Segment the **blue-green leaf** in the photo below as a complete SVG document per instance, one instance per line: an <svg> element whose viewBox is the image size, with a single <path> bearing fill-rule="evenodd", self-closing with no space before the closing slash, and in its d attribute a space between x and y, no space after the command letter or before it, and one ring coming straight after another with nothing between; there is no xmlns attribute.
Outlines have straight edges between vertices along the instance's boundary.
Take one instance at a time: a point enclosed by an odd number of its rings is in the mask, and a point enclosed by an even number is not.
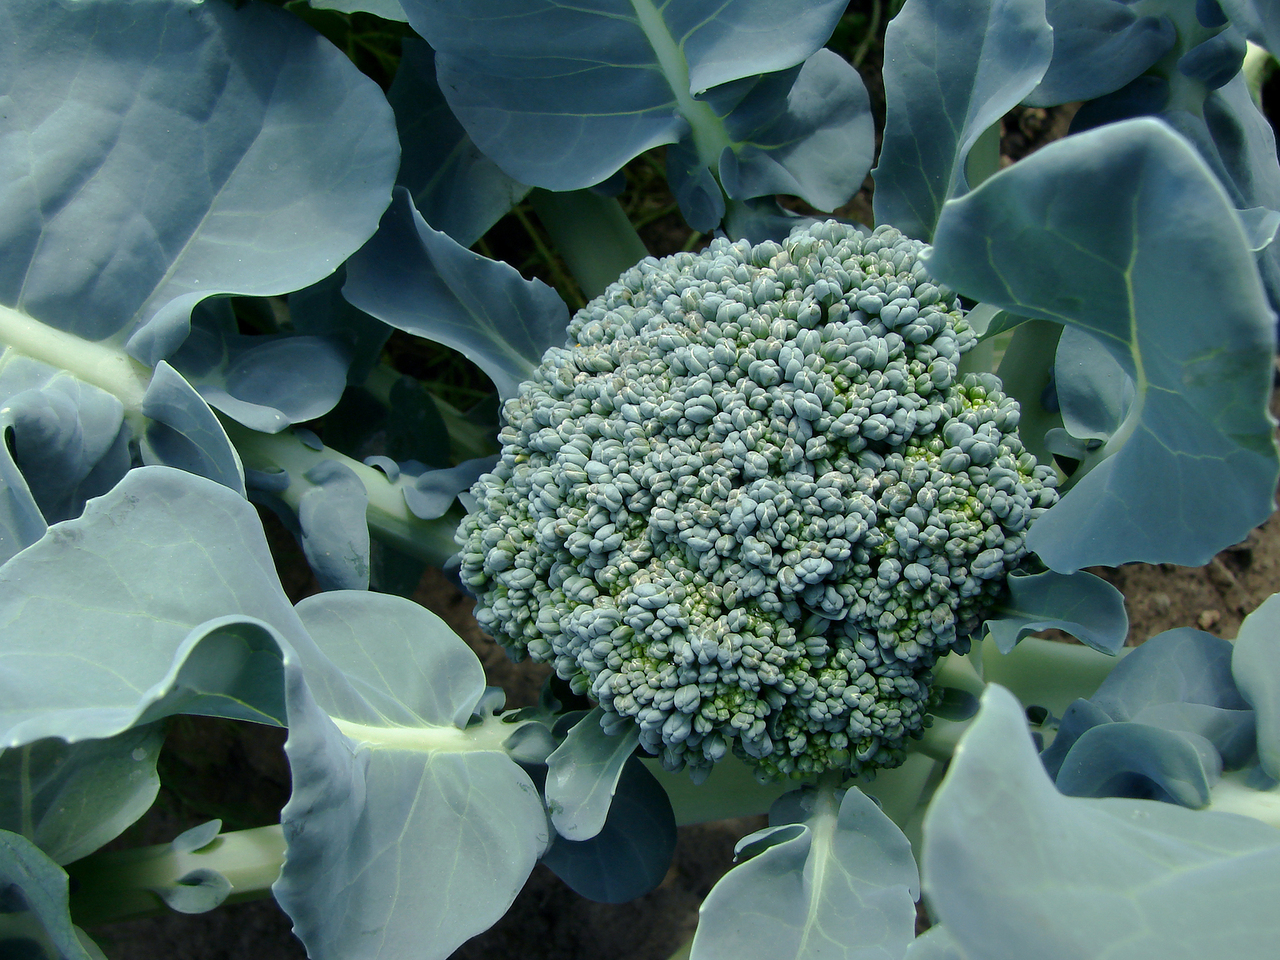
<svg viewBox="0 0 1280 960"><path fill-rule="evenodd" d="M1240 629L1231 657L1231 671L1240 693L1257 714L1257 749L1261 766L1272 779L1280 780L1280 630L1276 627L1280 618L1280 593L1271 597L1246 618Z"/></svg>
<svg viewBox="0 0 1280 960"><path fill-rule="evenodd" d="M307 0L308 5L314 8L330 10L347 13L360 12L369 13L393 21L405 22L406 18L398 0Z"/></svg>
<svg viewBox="0 0 1280 960"><path fill-rule="evenodd" d="M1156 120L1134 120L1064 139L1002 172L944 210L929 261L933 274L966 295L1020 313L1078 326L1101 341L1135 384L1135 400L1123 425L1101 450L1103 457L1032 529L1027 543L1055 571L1138 560L1199 564L1244 535L1271 512L1278 468L1268 409L1274 341L1273 320L1242 228L1220 186L1188 144Z"/></svg>
<svg viewBox="0 0 1280 960"><path fill-rule="evenodd" d="M834 210L848 200L862 185L873 159L875 137L868 93L853 67L837 54L825 49L816 52L795 70L764 76L724 120L735 145L723 149L717 169L727 196L740 200L784 194L800 197L819 210ZM840 163L831 163L831 157L840 157ZM779 104L785 106L779 117Z"/></svg>
<svg viewBox="0 0 1280 960"><path fill-rule="evenodd" d="M668 173L683 213L697 229L711 230L725 213L717 176L741 198L785 188L826 209L844 201L860 185L871 147L864 89L855 71L822 54L797 75L793 70L820 50L845 7L835 0L815 0L780 11L774 0L683 0L678 4L636 0L606 0L583 6L552 0L450 0L446 2L404 1L409 21L435 48L439 83L453 111L479 148L515 180L559 192L600 184L641 152L664 143L674 145ZM834 148L853 147L851 162L833 165L824 161ZM745 98L752 103L736 120L729 115Z"/></svg>
<svg viewBox="0 0 1280 960"><path fill-rule="evenodd" d="M752 852L751 858L730 871L715 886L702 905L690 960L739 960L744 957L791 958L847 958L861 960L902 957L913 938L918 875L908 840L870 798L852 786L838 804L820 791L800 824L774 825L739 842L736 855ZM780 799L774 809L794 809L793 794Z"/></svg>
<svg viewBox="0 0 1280 960"><path fill-rule="evenodd" d="M6 640L0 648L0 744L8 747L55 735L69 741L112 736L133 725L183 710L281 723L285 717L275 625L301 642L307 642L281 589L255 512L243 498L222 486L168 468L146 467L130 471L108 496L90 501L81 517L57 524L40 540L0 568L0 625Z"/></svg>
<svg viewBox="0 0 1280 960"><path fill-rule="evenodd" d="M1113 356L1097 338L1074 326L1066 326L1062 331L1055 359L1055 390L1065 429L1073 437L1083 440L1108 440L1123 421L1134 400L1134 384Z"/></svg>
<svg viewBox="0 0 1280 960"><path fill-rule="evenodd" d="M1007 691L992 685L983 696L983 709L960 743L949 770L924 818L923 880L931 912L967 954L994 960L1068 960L1104 956L1122 943L1126 960L1161 960L1223 955L1260 960L1271 955L1280 927L1273 905L1280 892L1280 830L1246 817L1194 811L1158 801L1064 797L1053 787L1037 758L1020 703Z"/></svg>
<svg viewBox="0 0 1280 960"><path fill-rule="evenodd" d="M28 840L19 835L0 830L0 948L6 956L22 960L105 960L104 955L71 921L68 908L68 879L66 873Z"/></svg>
<svg viewBox="0 0 1280 960"><path fill-rule="evenodd" d="M306 472L304 477L310 485L300 498L297 515L301 543L308 562L322 589L368 589L370 573L370 540L366 516L368 494L364 485L351 469L336 461L326 460Z"/></svg>
<svg viewBox="0 0 1280 960"><path fill-rule="evenodd" d="M1169 802L1192 808L1201 808L1209 802L1211 788L1221 775L1223 761L1214 746L1203 737L1137 722L1099 724L1084 732L1074 743L1060 766L1055 782L1062 794L1080 797L1124 797Z"/></svg>
<svg viewBox="0 0 1280 960"><path fill-rule="evenodd" d="M1233 647L1230 642L1193 628L1176 628L1152 637L1119 662L1091 699L1115 720L1139 719L1150 708L1175 703L1195 703L1231 710L1246 710L1249 705L1241 696L1232 680Z"/></svg>
<svg viewBox="0 0 1280 960"><path fill-rule="evenodd" d="M350 355L339 337L284 335L239 335L228 299L202 302L193 314L191 333L170 362L210 405L254 430L277 433L288 425L318 418L328 412L338 401L346 384Z"/></svg>
<svg viewBox="0 0 1280 960"><path fill-rule="evenodd" d="M295 790L282 815L289 852L274 894L295 922L295 930L315 960L446 956L463 941L489 927L506 911L550 839L539 793L522 769L500 749L512 728L490 718L478 725L466 726L485 693L484 673L473 652L434 615L402 597L343 591L317 595L300 603L297 610L316 646L300 657L310 688L294 682L289 688L290 736L286 743Z"/></svg>
<svg viewBox="0 0 1280 960"><path fill-rule="evenodd" d="M0 828L24 835L56 863L65 864L82 858L116 837L146 812L158 794L159 782L155 767L164 736L159 724L130 729L114 737L71 744L54 737L0 751Z"/></svg>
<svg viewBox="0 0 1280 960"><path fill-rule="evenodd" d="M935 923L923 934L914 940L907 951L904 960L967 960L967 956L951 936L944 925Z"/></svg>
<svg viewBox="0 0 1280 960"><path fill-rule="evenodd" d="M552 822L560 836L572 841L586 840L596 835L604 825L624 765L634 752L639 740L639 728L631 724L626 733L614 736L607 735L599 724L603 709L597 706L573 727L560 745L547 759L548 770L545 795Z"/></svg>
<svg viewBox="0 0 1280 960"><path fill-rule="evenodd" d="M414 36L402 41L402 58L387 97L394 110L402 148L402 159L397 182L408 189L417 208L432 227L448 234L463 246L470 246L526 195L531 188L512 179L477 148L450 110L436 80L435 56L429 45Z"/></svg>
<svg viewBox="0 0 1280 960"><path fill-rule="evenodd" d="M513 396L520 382L528 378L548 347L564 345L569 316L567 307L553 289L537 280L527 281L509 264L487 259L466 249L446 234L431 228L414 208L406 190L397 187L394 200L374 238L348 262L344 296L357 307L399 329L451 346L469 357L491 378L503 398Z"/></svg>
<svg viewBox="0 0 1280 960"><path fill-rule="evenodd" d="M140 406L141 413L149 419L140 442L143 463L170 466L219 482L244 496L245 490L242 464L224 429L204 400L184 378L164 360L156 368Z"/></svg>
<svg viewBox="0 0 1280 960"><path fill-rule="evenodd" d="M10 39L0 56L0 84L8 97L0 131L9 147L0 159L0 203L8 213L0 230L0 301L57 328L93 340L116 338L150 366L172 353L186 336L188 316L195 303L215 293L280 294L304 286L330 273L372 233L387 202L398 158L392 114L381 92L343 54L296 18L266 4L195 3L188 0L86 0L74 3L15 0L0 12L0 32Z"/></svg>
<svg viewBox="0 0 1280 960"><path fill-rule="evenodd" d="M0 431L7 440L0 448L0 562L42 537L48 523L78 515L87 499L107 491L130 466L129 430L125 424L123 406L116 397L47 364L6 349L0 357Z"/></svg>
<svg viewBox="0 0 1280 960"><path fill-rule="evenodd" d="M1065 574L1047 571L1039 574L1016 574L1008 578L1010 597L994 612L999 618L986 621L986 628L1002 653L1008 653L1021 638L1036 631L1053 628L1066 631L1094 649L1114 654L1123 646L1129 628L1123 597L1118 590L1101 578L1082 572Z"/></svg>
<svg viewBox="0 0 1280 960"><path fill-rule="evenodd" d="M657 780L637 758L632 757L624 764L605 823L591 838L579 842L557 836L541 861L578 894L596 902L624 903L650 892L662 882L669 870L677 839L676 824L670 800Z"/></svg>
<svg viewBox="0 0 1280 960"><path fill-rule="evenodd" d="M921 240L930 240L944 201L968 191L965 162L977 139L1038 84L1049 65L1053 43L1042 0L982 0L960 4L942 0L908 0L885 34L885 68L886 122L880 159L873 173L876 184L874 203L877 222L891 225Z"/></svg>
<svg viewBox="0 0 1280 960"><path fill-rule="evenodd" d="M1038 86L1023 100L1030 106L1051 106L1076 101L1090 100L1119 89L1140 75L1171 50L1177 39L1175 27L1167 16L1134 12L1133 8L1115 0L1047 0L1046 16L1053 29L1053 59Z"/></svg>

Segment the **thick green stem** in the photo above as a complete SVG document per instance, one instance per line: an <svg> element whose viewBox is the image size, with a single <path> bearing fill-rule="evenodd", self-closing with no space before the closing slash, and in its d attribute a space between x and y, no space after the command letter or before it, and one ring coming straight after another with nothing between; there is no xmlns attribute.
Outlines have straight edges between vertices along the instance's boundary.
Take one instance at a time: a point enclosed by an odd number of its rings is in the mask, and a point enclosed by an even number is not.
<svg viewBox="0 0 1280 960"><path fill-rule="evenodd" d="M674 809L677 825L683 825L755 815L766 812L778 797L800 786L800 782L762 783L757 781L752 770L746 763L731 755L718 762L704 783L695 786L687 772L671 773L664 770L656 759L644 758L644 762L666 791Z"/></svg>
<svg viewBox="0 0 1280 960"><path fill-rule="evenodd" d="M969 188L973 189L1000 170L1001 125L999 121L981 133L967 156L965 164L965 173Z"/></svg>
<svg viewBox="0 0 1280 960"><path fill-rule="evenodd" d="M1028 637L1021 640L1009 654L1001 654L991 638L984 639L982 647L982 661L985 681L1006 687L1025 704L1042 706L1059 717L1075 699L1091 697L1129 648L1123 649L1120 656L1111 656L1081 645Z"/></svg>
<svg viewBox="0 0 1280 960"><path fill-rule="evenodd" d="M453 538L461 514L454 510L437 519L423 520L410 511L398 486L390 482L382 472L327 447L316 449L305 443L291 430L272 435L253 431L223 416L221 421L247 469L268 473L284 471L290 475L290 485L278 496L291 510L298 511L303 493L309 490L304 474L324 461L336 461L351 470L362 482L368 495L367 517L371 533L400 550L435 566L441 566L459 550Z"/></svg>
<svg viewBox="0 0 1280 960"><path fill-rule="evenodd" d="M585 297L591 299L599 295L625 271L647 256L648 252L617 200L586 190L558 193L535 188L529 196L533 209L576 279Z"/></svg>
<svg viewBox="0 0 1280 960"><path fill-rule="evenodd" d="M226 903L268 897L284 862L285 842L281 826L275 825L221 834L205 847L191 852L176 852L170 844L93 854L66 868L73 882L70 906L74 922L83 926L166 913L169 909L156 891L175 888L183 877L195 870L206 869L221 873L232 885Z"/></svg>

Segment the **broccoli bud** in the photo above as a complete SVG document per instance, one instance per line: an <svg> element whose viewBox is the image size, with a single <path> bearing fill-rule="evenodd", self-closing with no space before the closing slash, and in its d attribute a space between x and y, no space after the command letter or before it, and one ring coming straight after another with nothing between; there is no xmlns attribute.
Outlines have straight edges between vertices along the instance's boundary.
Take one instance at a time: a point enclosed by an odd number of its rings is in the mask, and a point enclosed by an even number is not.
<svg viewBox="0 0 1280 960"><path fill-rule="evenodd" d="M477 619L514 657L541 660L605 708L607 729L637 724L642 745L668 768L702 775L730 750L752 763L762 778L803 778L832 768L855 772L901 763L906 741L923 730L930 701L930 671L941 654L963 649L1025 557L1028 525L1056 501L1056 475L1027 452L1017 437L1018 407L992 375L958 377L957 361L977 341L954 293L930 280L918 258L924 246L885 226L868 235L834 221L794 230L785 244L715 241L703 252L642 261L572 319L567 346L548 350L534 375L503 408L502 460L471 489L477 505L459 529L462 581L477 595Z"/></svg>

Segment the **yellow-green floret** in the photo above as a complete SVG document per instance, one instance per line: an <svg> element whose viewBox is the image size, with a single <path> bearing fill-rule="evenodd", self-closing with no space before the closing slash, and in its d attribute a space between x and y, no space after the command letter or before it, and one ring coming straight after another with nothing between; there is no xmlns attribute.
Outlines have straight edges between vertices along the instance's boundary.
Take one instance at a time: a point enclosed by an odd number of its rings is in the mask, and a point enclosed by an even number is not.
<svg viewBox="0 0 1280 960"><path fill-rule="evenodd" d="M607 730L638 724L641 744L669 769L689 768L696 778L732 750L772 779L897 765L926 722L931 669L941 654L967 647L969 636L1003 595L1006 575L1024 563L1027 525L1056 501L1055 474L1027 453L1017 436L1019 409L991 375L957 377L958 360L977 341L953 293L929 280L919 256L924 246L884 226L869 235L830 221L794 231L784 244L714 241L705 252L643 261L572 318L567 347L549 349L535 373L503 408L502 459L471 490L477 504L460 528L462 580L477 595L477 619L514 657L541 660L604 707Z"/></svg>

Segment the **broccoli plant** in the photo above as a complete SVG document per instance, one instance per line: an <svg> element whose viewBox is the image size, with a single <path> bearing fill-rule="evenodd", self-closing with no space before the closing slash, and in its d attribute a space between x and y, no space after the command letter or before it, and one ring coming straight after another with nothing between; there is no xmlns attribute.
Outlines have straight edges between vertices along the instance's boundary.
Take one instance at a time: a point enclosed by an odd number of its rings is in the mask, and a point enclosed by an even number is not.
<svg viewBox="0 0 1280 960"><path fill-rule="evenodd" d="M1268 519L1280 470L1269 401L1276 349L1280 167L1255 75L1280 41L1274 10L1250 0L905 0L885 30L880 118L844 40L857 21L837 0L599 0L292 0L11 0L0 13L0 250L0 956L103 957L85 927L163 910L193 913L273 895L316 960L443 958L501 918L539 861L586 898L621 903L654 889L669 869L677 825L768 812L704 902L686 957L930 958L1271 955L1278 932L1272 893L1280 863L1280 644L1274 597L1229 641L1184 627L1122 654L1128 625L1119 592L1085 568L1145 561L1199 566ZM153 848L107 847L153 805L165 722L184 713L286 728L292 792L277 825L233 831L212 820ZM507 652L554 668L538 703L509 710L472 649L409 596L427 565L444 566L476 599L476 620ZM691 249L651 258L619 193L662 168ZM1000 120L1020 104L1072 111L1069 135L1002 167ZM321 593L288 601L257 508L273 510L297 537ZM426 340L469 358L489 380L469 401L403 360ZM509 212L545 247L559 291L497 258ZM850 203L871 174L871 205Z"/></svg>

